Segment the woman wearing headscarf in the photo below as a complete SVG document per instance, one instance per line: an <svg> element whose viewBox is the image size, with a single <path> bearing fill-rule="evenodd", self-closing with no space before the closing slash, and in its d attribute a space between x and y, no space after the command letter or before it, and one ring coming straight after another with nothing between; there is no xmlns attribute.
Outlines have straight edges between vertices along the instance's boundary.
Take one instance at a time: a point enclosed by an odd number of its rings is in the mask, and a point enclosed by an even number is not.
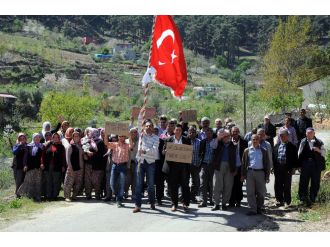
<svg viewBox="0 0 330 247"><path fill-rule="evenodd" d="M97 148L97 149L93 154L91 158L92 168L92 187L94 188L95 194L95 198L98 200L102 199L101 198L101 187L104 175L105 175L106 164L107 160L104 156L107 152L107 149L103 141L100 137L100 133L98 129L94 129L91 133L91 137L95 144Z"/></svg>
<svg viewBox="0 0 330 247"><path fill-rule="evenodd" d="M66 201L76 200L80 190L82 182L83 168L84 163L83 158L83 150L81 146L80 139L80 133L74 131L72 135L73 144L70 144L66 151L67 170L64 182L64 196ZM73 190L72 197L70 199L72 189Z"/></svg>
<svg viewBox="0 0 330 247"><path fill-rule="evenodd" d="M55 129L51 130L51 123L48 121L44 122L42 128L42 130L40 134L41 138L40 142L42 143L46 142L46 138L45 135L47 132L51 132L51 136L52 135L58 131L60 130L61 126L61 124L64 120L63 116L58 116L58 123Z"/></svg>
<svg viewBox="0 0 330 247"><path fill-rule="evenodd" d="M59 193L61 185L61 173L65 170L66 166L66 162L65 149L61 142L59 133L54 133L52 137L52 141L47 145L45 147L42 157L41 168L45 170L45 172L46 194L47 199L50 200L56 199Z"/></svg>
<svg viewBox="0 0 330 247"><path fill-rule="evenodd" d="M44 145L40 143L40 134L34 133L32 136L32 142L27 145L27 155L24 161L24 167L23 169L25 173L25 178L23 183L18 190L18 195L26 195L30 198L32 198L36 201L41 201L41 158Z"/></svg>
<svg viewBox="0 0 330 247"><path fill-rule="evenodd" d="M92 161L92 157L98 150L97 146L93 138L92 139L93 133L94 131L95 133L95 129L88 127L85 131L85 137L81 139L81 142L84 153L85 168L84 169L84 183L86 199L89 200L91 199L92 187L93 189L92 178L93 168Z"/></svg>
<svg viewBox="0 0 330 247"><path fill-rule="evenodd" d="M14 155L12 168L13 170L16 187L15 192L18 198L19 196L17 192L19 188L22 184L24 180L25 174L23 168L24 170L24 160L26 160L27 156L27 139L25 134L20 132L17 136L16 144L14 146L12 151Z"/></svg>

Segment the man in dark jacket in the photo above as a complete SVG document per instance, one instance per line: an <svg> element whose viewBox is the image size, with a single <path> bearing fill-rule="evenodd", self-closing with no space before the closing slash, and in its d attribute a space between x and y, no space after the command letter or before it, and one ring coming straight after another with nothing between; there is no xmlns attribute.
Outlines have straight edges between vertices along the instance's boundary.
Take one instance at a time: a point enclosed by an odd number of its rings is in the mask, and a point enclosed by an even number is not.
<svg viewBox="0 0 330 247"><path fill-rule="evenodd" d="M234 177L234 181L231 196L229 203L229 206L233 206L240 207L241 201L243 198L243 193L242 188L243 184L240 179L241 179L241 162L244 150L248 147L248 142L247 142L240 136L240 132L239 128L235 126L231 130L232 141L235 146L237 147L236 154L236 161L237 173Z"/></svg>
<svg viewBox="0 0 330 247"><path fill-rule="evenodd" d="M306 128L306 137L301 141L298 152L298 162L301 167L301 171L298 194L301 201L309 206L314 203L318 192L320 187L320 181L321 171L325 169L325 154L326 152L322 141L315 137L315 132L313 128ZM309 180L311 184L309 192L308 194Z"/></svg>
<svg viewBox="0 0 330 247"><path fill-rule="evenodd" d="M231 140L230 131L226 129L222 135L219 139L212 163L214 169L213 186L213 194L215 205L212 211L219 210L220 208L220 196L222 199L222 210L227 210L227 203L229 202L234 181L234 177L237 173L236 160L236 147Z"/></svg>
<svg viewBox="0 0 330 247"><path fill-rule="evenodd" d="M274 140L273 140L276 135L276 128L270 121L270 119L268 115L267 114L264 118L264 123L258 125L258 129L261 128L265 130L266 137L266 141L268 141L271 145L273 148L274 144Z"/></svg>
<svg viewBox="0 0 330 247"><path fill-rule="evenodd" d="M190 176L189 168L190 164L183 163L170 161L166 161L169 167L169 185L171 188L171 196L172 206L171 211L173 212L177 210L178 204L178 189L180 185L182 189L183 203L183 207L184 211L187 211L189 206L190 200L189 178ZM191 145L191 141L186 137L182 135L183 130L181 124L177 124L174 131L174 135L165 140L163 152L164 156L166 154L166 150L168 143L181 144Z"/></svg>
<svg viewBox="0 0 330 247"><path fill-rule="evenodd" d="M274 186L275 191L275 195L277 202L277 206L287 206L291 204L291 193L292 173L293 169L297 167L297 163L298 159L296 146L289 141L289 134L287 130L281 130L280 135L281 142L275 145L273 152L273 162L275 179Z"/></svg>
<svg viewBox="0 0 330 247"><path fill-rule="evenodd" d="M312 119L306 117L306 111L305 109L301 109L300 112L300 116L296 121L296 126L294 126L296 129L297 139L298 137L298 142L300 145L301 140L306 137L306 129L310 127L312 128L313 127L312 123Z"/></svg>

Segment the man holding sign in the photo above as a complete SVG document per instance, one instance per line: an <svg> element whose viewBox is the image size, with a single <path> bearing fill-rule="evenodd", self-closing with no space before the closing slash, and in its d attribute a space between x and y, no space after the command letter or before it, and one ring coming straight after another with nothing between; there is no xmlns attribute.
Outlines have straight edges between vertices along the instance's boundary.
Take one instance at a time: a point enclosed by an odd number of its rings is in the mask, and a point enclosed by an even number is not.
<svg viewBox="0 0 330 247"><path fill-rule="evenodd" d="M166 139L163 151L164 156L166 153L166 161L169 167L169 185L171 189L171 193L172 207L171 211L173 212L177 210L178 204L178 189L180 185L182 189L183 199L183 207L184 211L187 211L189 206L190 200L189 178L190 176L189 169L192 159L192 146L189 150L185 145L191 145L191 141L187 138L182 135L182 125L177 124L174 131L174 135ZM181 152L175 152L179 150ZM183 147L177 147L182 146Z"/></svg>

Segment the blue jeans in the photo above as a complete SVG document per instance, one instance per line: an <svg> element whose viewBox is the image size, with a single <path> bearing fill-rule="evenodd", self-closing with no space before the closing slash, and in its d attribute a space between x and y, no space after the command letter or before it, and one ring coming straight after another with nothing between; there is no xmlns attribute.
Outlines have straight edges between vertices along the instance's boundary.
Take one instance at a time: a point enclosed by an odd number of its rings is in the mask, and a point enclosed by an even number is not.
<svg viewBox="0 0 330 247"><path fill-rule="evenodd" d="M116 191L116 201L118 202L122 202L124 194L125 186L125 182L127 169L127 165L118 165L114 163L112 166L110 181L110 184L112 191ZM116 190L116 186L117 184L119 185L118 188L118 190ZM118 184L118 180L119 178L119 182Z"/></svg>
<svg viewBox="0 0 330 247"><path fill-rule="evenodd" d="M155 163L151 163L151 164L147 163L144 159L144 162L140 164L140 172L138 172L138 165L136 166L135 175L136 179L135 198L135 203L136 207L141 207L141 196L143 188L145 174L147 179L148 193L148 197L150 204L155 204L155 189L154 185L155 171L156 167Z"/></svg>

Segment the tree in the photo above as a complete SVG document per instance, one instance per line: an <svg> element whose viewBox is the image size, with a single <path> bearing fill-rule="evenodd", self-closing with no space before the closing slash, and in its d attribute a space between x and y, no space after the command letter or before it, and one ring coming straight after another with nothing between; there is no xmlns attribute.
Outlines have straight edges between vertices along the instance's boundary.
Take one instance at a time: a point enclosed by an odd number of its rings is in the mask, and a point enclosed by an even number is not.
<svg viewBox="0 0 330 247"><path fill-rule="evenodd" d="M97 101L93 97L85 95L79 95L78 96L76 92L72 92L51 92L46 94L43 99L41 105L39 114L41 115L43 121L50 121L54 126L57 122L57 116L62 115L65 119L65 120L69 121L71 126L80 126L87 125L88 120L92 119L94 117L99 105Z"/></svg>
<svg viewBox="0 0 330 247"><path fill-rule="evenodd" d="M310 34L311 30L311 23L309 18L301 18L297 16L289 16L286 22L280 20L276 31L272 37L270 46L263 59L263 74L265 83L262 91L263 99L270 102L275 110L283 109L290 107L299 107L301 102L291 99L291 97L297 97L298 87L301 84L315 80L317 77L315 69L306 63L307 60L315 54L318 48L314 39Z"/></svg>

